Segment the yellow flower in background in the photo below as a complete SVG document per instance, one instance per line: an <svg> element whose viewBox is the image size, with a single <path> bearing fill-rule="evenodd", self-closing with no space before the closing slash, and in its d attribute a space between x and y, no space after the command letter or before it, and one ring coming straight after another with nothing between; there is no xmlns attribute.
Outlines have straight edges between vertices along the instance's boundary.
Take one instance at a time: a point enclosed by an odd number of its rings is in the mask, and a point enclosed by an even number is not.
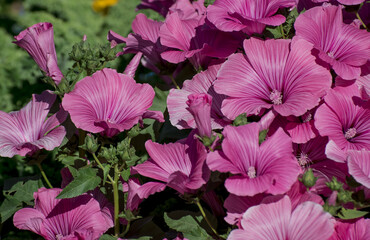
<svg viewBox="0 0 370 240"><path fill-rule="evenodd" d="M93 7L94 11L99 12L105 14L107 13L108 8L117 4L118 0L94 0L93 4L92 5L92 9Z"/></svg>

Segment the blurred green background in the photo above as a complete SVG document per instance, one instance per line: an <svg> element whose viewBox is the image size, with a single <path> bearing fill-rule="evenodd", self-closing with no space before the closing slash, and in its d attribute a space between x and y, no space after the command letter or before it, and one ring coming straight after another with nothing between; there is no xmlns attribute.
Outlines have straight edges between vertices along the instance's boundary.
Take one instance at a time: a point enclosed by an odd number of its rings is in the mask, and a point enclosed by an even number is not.
<svg viewBox="0 0 370 240"><path fill-rule="evenodd" d="M112 6L103 13L93 11L92 5L94 0L0 0L0 110L7 112L19 110L30 100L33 93L39 93L50 87L41 81L43 74L34 61L25 50L12 43L15 36L28 27L39 22L51 22L54 27L54 38L59 67L64 74L73 65L68 55L74 44L81 41L84 35L88 36L87 41L92 44L107 43L107 32L112 30L126 37L131 30L131 24L137 13L135 9L141 0L118 0L117 4ZM1 193L4 189L4 184L12 178L38 175L39 171L35 167L25 165L21 157L10 158L0 158L0 179ZM39 239L39 236L26 231L19 231L14 227L11 218L4 223L0 225L0 239ZM44 165L47 175L51 177L51 182L60 183L60 171L61 167L59 162L54 161ZM122 71L132 56L122 56L110 63L108 67L115 68ZM159 18L154 12L148 11L140 11L155 18ZM1 194L0 203L5 199Z"/></svg>

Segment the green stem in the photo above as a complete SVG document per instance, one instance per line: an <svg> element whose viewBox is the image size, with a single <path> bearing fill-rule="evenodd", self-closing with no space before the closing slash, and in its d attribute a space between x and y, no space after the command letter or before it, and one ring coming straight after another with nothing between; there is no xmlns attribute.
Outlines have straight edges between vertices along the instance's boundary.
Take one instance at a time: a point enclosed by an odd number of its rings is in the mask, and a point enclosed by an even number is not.
<svg viewBox="0 0 370 240"><path fill-rule="evenodd" d="M118 218L119 212L119 196L118 185L119 177L120 173L119 173L117 164L115 165L114 174L114 181L112 182L114 199L114 224L115 236L117 236L118 237L120 229L119 216Z"/></svg>
<svg viewBox="0 0 370 240"><path fill-rule="evenodd" d="M49 181L40 163L36 163L36 164L38 167L41 173L41 174L43 177L49 188L53 188L53 187Z"/></svg>
<svg viewBox="0 0 370 240"><path fill-rule="evenodd" d="M127 224L125 230L121 235L121 236L125 236L128 232L130 228L130 221L127 220Z"/></svg>
<svg viewBox="0 0 370 240"><path fill-rule="evenodd" d="M216 236L220 239L222 239L217 232L212 226L206 215L204 210L200 203L199 199L197 198L196 197L195 202L204 218L206 221L208 225Z"/></svg>
<svg viewBox="0 0 370 240"><path fill-rule="evenodd" d="M98 165L103 171L104 173L104 168L103 166L95 154L96 153L92 153L94 159L98 164ZM109 174L108 172L107 176L111 183L113 184L114 182L113 178L109 175Z"/></svg>
<svg viewBox="0 0 370 240"><path fill-rule="evenodd" d="M279 26L283 39L286 39L284 32L283 25L281 25Z"/></svg>
<svg viewBox="0 0 370 240"><path fill-rule="evenodd" d="M367 28L367 26L366 25L361 18L358 12L356 12L356 16L361 23L366 30Z"/></svg>
<svg viewBox="0 0 370 240"><path fill-rule="evenodd" d="M173 76L171 75L169 75L170 78L172 82L178 90L179 88L180 90L180 88L176 82Z"/></svg>

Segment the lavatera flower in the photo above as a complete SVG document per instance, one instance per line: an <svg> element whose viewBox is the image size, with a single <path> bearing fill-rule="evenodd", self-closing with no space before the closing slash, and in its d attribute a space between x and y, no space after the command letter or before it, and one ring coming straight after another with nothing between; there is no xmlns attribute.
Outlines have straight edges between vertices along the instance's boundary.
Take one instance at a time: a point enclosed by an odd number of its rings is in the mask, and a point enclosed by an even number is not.
<svg viewBox="0 0 370 240"><path fill-rule="evenodd" d="M63 109L48 118L46 118L57 96L48 91L45 91L39 95L34 94L31 101L25 107L18 111L7 113L0 111L0 156L7 157L12 157L15 155L20 155L22 156L31 155L40 149L52 150L61 144L66 132L64 126L59 126L66 118L67 114Z"/></svg>
<svg viewBox="0 0 370 240"><path fill-rule="evenodd" d="M57 59L54 42L53 24L46 22L42 22L34 25L21 32L20 34L14 37L17 40L13 42L20 47L26 50L39 66L41 70L45 72L47 76L51 77L57 86L63 77L63 75L60 70L57 64Z"/></svg>
<svg viewBox="0 0 370 240"><path fill-rule="evenodd" d="M72 121L76 127L92 133L99 133L111 137L134 126L146 114L148 109L151 105L155 94L153 88L147 84L139 84L129 75L117 73L116 70L107 68L98 71L91 76L86 77L77 83L73 91L65 95L62 104L65 109L70 113Z"/></svg>

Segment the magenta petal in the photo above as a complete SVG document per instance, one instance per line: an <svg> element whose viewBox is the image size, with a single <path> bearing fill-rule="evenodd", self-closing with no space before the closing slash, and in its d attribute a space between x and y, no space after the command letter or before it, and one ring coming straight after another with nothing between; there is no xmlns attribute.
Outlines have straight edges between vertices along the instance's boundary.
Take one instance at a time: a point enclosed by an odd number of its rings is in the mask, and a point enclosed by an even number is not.
<svg viewBox="0 0 370 240"><path fill-rule="evenodd" d="M125 74L130 77L133 78L135 77L135 74L139 64L140 64L140 59L141 59L143 55L144 54L140 52L136 54L130 62L125 69L124 74Z"/></svg>
<svg viewBox="0 0 370 240"><path fill-rule="evenodd" d="M128 182L129 189L128 190L127 208L131 210L132 211L138 208L138 207L142 200L147 198L151 195L157 192L160 192L164 190L166 186L164 183L153 182L149 182L142 185L139 185L141 184L135 182L134 180L130 179Z"/></svg>
<svg viewBox="0 0 370 240"><path fill-rule="evenodd" d="M63 76L57 64L57 58L55 50L53 28L52 24L47 22L38 23L30 27L23 31L18 35L14 37L17 40L13 42L26 50L39 66L46 74L48 76L52 78L56 84L59 84Z"/></svg>
<svg viewBox="0 0 370 240"><path fill-rule="evenodd" d="M237 174L241 171L222 153L224 152L216 151L208 153L207 158L207 164L209 168L213 171L225 172L229 172L235 174Z"/></svg>
<svg viewBox="0 0 370 240"><path fill-rule="evenodd" d="M239 196L254 196L254 195L268 191L270 186L272 186L273 182L273 180L272 176L264 175L263 176L259 176L255 178L251 178L240 176L233 176L226 179L225 184L226 189L231 193L236 195Z"/></svg>
<svg viewBox="0 0 370 240"><path fill-rule="evenodd" d="M107 39L109 41L114 41L118 44L127 42L126 41L126 38L125 38L111 30L108 32Z"/></svg>
<svg viewBox="0 0 370 240"><path fill-rule="evenodd" d="M42 224L45 219L45 215L42 214L42 213L35 209L31 208L23 208L15 213L13 220L14 226L20 229L27 230L31 231L40 235L41 233L41 228Z"/></svg>
<svg viewBox="0 0 370 240"><path fill-rule="evenodd" d="M325 153L327 157L328 158L334 161L342 163L346 162L346 152L339 148L333 140L330 140L326 146Z"/></svg>
<svg viewBox="0 0 370 240"><path fill-rule="evenodd" d="M39 149L44 148L48 150L52 150L61 144L66 132L63 126L58 126L66 119L66 113L62 110L45 120L56 97L57 96L48 91L44 91L41 95L33 95L32 101L19 111L9 113L0 112L0 119L2 123L0 126L0 156L12 157L17 154L23 156L30 154Z"/></svg>
<svg viewBox="0 0 370 240"><path fill-rule="evenodd" d="M356 180L356 181L368 188L370 188L370 151L368 150L363 149L359 151L352 150L348 152L348 161L347 159L349 172Z"/></svg>
<svg viewBox="0 0 370 240"><path fill-rule="evenodd" d="M310 202L304 202L295 208L291 216L289 224L289 230L287 239L300 239L304 240L319 239L327 239L333 234L335 221L332 217L328 212L324 212L322 207L316 203Z"/></svg>
<svg viewBox="0 0 370 240"><path fill-rule="evenodd" d="M95 73L90 77L86 77L77 83L73 91L65 95L62 103L64 108L70 113L72 120L77 127L90 132L96 133L110 130L114 130L110 136L122 131L129 129L139 121L143 115L151 105L155 94L153 88L147 84L137 84L134 79L126 75L117 73L115 70L106 68Z"/></svg>

